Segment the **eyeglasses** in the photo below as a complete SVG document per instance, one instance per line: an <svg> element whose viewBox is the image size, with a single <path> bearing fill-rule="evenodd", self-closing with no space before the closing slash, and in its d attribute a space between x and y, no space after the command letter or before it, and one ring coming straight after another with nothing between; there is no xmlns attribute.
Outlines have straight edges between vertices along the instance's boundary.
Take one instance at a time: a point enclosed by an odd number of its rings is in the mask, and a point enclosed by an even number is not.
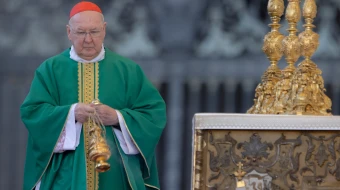
<svg viewBox="0 0 340 190"><path fill-rule="evenodd" d="M88 33L92 38L96 38L101 36L102 32L102 30L93 30L89 32L81 31L77 31L73 32L74 35L79 38L85 38Z"/></svg>

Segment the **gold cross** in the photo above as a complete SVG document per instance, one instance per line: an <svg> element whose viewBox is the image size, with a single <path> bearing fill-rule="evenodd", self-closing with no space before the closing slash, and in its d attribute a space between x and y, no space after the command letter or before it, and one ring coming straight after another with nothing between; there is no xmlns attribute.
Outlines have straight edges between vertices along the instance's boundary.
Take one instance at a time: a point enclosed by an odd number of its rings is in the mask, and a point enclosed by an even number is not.
<svg viewBox="0 0 340 190"><path fill-rule="evenodd" d="M234 176L236 177L238 181L237 182L237 187L245 187L245 182L242 180L244 175L247 173L243 171L242 172L242 168L243 164L240 162L237 163L239 164L235 164L238 166L238 170L234 172Z"/></svg>
<svg viewBox="0 0 340 190"><path fill-rule="evenodd" d="M243 164L240 162L239 161L237 165L239 170L243 170L242 169Z"/></svg>
<svg viewBox="0 0 340 190"><path fill-rule="evenodd" d="M244 165L240 162L236 165L238 166L238 170L234 172L234 176L238 178L238 180L242 180L243 176L247 173L244 171L242 171L242 166Z"/></svg>

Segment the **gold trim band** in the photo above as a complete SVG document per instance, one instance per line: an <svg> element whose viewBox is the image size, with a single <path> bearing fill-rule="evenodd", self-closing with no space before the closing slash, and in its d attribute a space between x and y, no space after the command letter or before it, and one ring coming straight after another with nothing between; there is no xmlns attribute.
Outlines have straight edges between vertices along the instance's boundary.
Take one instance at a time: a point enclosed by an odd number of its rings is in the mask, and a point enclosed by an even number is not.
<svg viewBox="0 0 340 190"><path fill-rule="evenodd" d="M79 88L78 95L78 101L89 104L96 98L98 97L99 85L99 62L95 63L78 63L78 90ZM88 130L88 122L84 122L83 125L84 140L86 164L86 181L88 190L97 190L99 187L99 180L98 173L95 169L95 163L88 158L89 143Z"/></svg>

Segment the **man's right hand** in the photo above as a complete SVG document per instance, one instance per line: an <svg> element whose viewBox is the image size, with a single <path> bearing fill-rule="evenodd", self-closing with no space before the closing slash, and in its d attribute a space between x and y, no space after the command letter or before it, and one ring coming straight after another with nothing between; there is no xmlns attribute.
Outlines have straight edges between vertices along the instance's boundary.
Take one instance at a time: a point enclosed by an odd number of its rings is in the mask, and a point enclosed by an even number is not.
<svg viewBox="0 0 340 190"><path fill-rule="evenodd" d="M75 116L75 120L78 122L83 123L87 121L89 116L91 116L89 115L95 112L95 108L91 107L89 104L79 103L78 103L75 108L75 112L74 110Z"/></svg>

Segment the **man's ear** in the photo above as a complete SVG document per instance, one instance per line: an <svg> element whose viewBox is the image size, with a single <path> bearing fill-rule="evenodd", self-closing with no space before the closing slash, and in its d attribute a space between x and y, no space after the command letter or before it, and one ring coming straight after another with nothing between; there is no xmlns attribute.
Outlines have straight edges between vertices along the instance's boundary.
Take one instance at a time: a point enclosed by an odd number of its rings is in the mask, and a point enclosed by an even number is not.
<svg viewBox="0 0 340 190"><path fill-rule="evenodd" d="M106 24L108 23L104 22L103 26L104 38L106 34Z"/></svg>
<svg viewBox="0 0 340 190"><path fill-rule="evenodd" d="M71 30L69 25L66 25L67 35L69 40L71 41Z"/></svg>

